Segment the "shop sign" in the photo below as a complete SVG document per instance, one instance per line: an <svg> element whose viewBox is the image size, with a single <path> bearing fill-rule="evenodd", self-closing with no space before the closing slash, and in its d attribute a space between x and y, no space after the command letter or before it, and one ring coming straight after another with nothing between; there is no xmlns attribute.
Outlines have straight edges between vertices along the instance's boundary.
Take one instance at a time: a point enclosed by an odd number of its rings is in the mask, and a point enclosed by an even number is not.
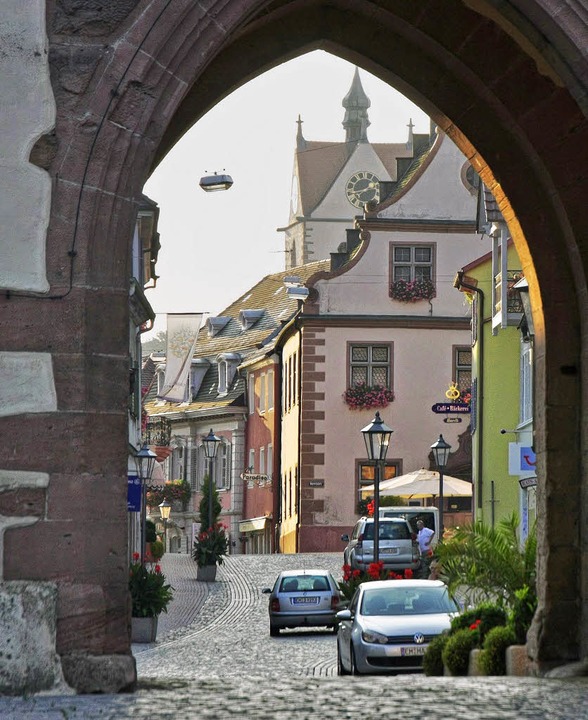
<svg viewBox="0 0 588 720"><path fill-rule="evenodd" d="M138 476L134 475L129 475L128 478L127 505L127 510L130 512L140 512L141 506L141 482Z"/></svg>
<svg viewBox="0 0 588 720"><path fill-rule="evenodd" d="M463 403L437 403L432 406L432 410L434 413L447 414L469 414L471 411L470 405Z"/></svg>

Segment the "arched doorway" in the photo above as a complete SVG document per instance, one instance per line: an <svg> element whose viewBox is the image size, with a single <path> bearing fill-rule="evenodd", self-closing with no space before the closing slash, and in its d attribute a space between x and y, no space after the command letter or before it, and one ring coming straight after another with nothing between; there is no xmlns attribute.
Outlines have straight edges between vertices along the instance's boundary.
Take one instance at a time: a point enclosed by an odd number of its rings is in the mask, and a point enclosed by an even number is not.
<svg viewBox="0 0 588 720"><path fill-rule="evenodd" d="M4 580L52 580L58 583L57 649L65 668L77 652L104 657L129 654L127 581L125 555L126 398L128 385L128 286L129 240L143 183L160 158L207 109L249 78L308 49L321 47L367 68L422 106L458 145L496 196L509 226L530 285L536 331L536 444L540 484L539 590L540 604L529 647L542 670L588 654L588 621L586 587L586 481L582 464L586 434L582 360L586 352L585 220L587 129L585 103L588 69L572 14L559 13L561 2L541 0L500 3L486 2L406 3L390 11L386 3L356 1L211 2L207 10L187 0L140 0L67 14L63 4L48 2L46 17L52 90L57 104L56 129L37 140L30 158L51 177L51 206L44 259L49 292L27 283L18 269L6 277L0 301L4 354L27 353L47 359L55 388L55 403L26 412L7 404L0 426L3 438L5 491L0 494L0 514L7 517L33 515L39 519L33 526L15 526L4 534ZM20 472L39 476L24 502L18 490ZM30 22L40 21L41 2L31 5ZM48 567L45 548L57 549ZM71 519L79 521L72 535Z"/></svg>

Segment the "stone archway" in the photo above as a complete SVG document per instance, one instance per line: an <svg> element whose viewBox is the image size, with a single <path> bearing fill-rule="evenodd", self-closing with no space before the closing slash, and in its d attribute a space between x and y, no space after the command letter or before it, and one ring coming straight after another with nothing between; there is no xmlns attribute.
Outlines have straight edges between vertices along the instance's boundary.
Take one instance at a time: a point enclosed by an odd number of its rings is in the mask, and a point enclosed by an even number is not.
<svg viewBox="0 0 588 720"><path fill-rule="evenodd" d="M71 0L47 0L48 67L42 55L30 65L32 74L52 73L36 90L51 89L56 101L55 129L49 121L21 131L13 165L22 172L27 153L51 181L37 214L36 275L32 280L18 265L3 273L0 296L1 364L4 380L22 386L31 376L42 400L19 405L6 390L0 421L4 452L0 470L0 517L17 520L4 523L3 579L57 582L57 650L70 683L80 688L80 653L112 671L110 681L120 688L132 682L133 665L112 660L130 659L126 553L126 494L128 353L128 279L130 235L142 186L159 159L205 111L246 80L280 62L319 46L363 66L418 102L456 142L494 192L512 232L531 290L537 335L536 442L540 481L539 609L529 645L541 671L588 655L587 537L586 530L588 483L583 463L586 445L584 358L587 352L586 234L588 58L580 40L586 24L556 0L391 3L360 0L206 0L109 0L81 9ZM37 27L43 20L44 0L33 0L18 20ZM15 232L3 238L3 252L9 260L29 225L14 222ZM21 190L14 172L3 192ZM48 109L47 96L34 110ZM30 516L35 524L17 521Z"/></svg>

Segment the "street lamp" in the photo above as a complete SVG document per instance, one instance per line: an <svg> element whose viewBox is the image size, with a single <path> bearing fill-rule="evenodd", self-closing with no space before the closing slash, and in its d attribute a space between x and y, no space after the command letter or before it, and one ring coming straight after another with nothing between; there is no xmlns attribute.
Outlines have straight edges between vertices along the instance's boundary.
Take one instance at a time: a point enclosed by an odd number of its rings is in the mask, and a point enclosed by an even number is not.
<svg viewBox="0 0 588 720"><path fill-rule="evenodd" d="M221 191L230 189L233 183L231 176L224 173L220 174L215 171L213 175L206 175L201 178L199 184L202 189L207 192Z"/></svg>
<svg viewBox="0 0 588 720"><path fill-rule="evenodd" d="M167 552L167 521L170 515L171 509L171 505L168 501L164 499L159 505L160 514L163 521L164 531L164 552Z"/></svg>
<svg viewBox="0 0 588 720"><path fill-rule="evenodd" d="M381 420L379 412L376 411L374 419L370 424L361 430L365 442L368 459L375 462L374 493L374 549L373 562L379 562L379 489L382 470L387 453L390 439L393 430L390 428Z"/></svg>
<svg viewBox="0 0 588 720"><path fill-rule="evenodd" d="M146 548L146 488L148 483L151 479L155 465L156 458L156 454L149 449L145 442L141 448L135 455L135 463L141 486L141 563L145 564Z"/></svg>
<svg viewBox="0 0 588 720"><path fill-rule="evenodd" d="M213 506L212 490L213 486L213 463L216 456L221 439L216 436L211 428L209 434L203 438L205 454L209 461L209 487L208 518L209 526L212 526Z"/></svg>
<svg viewBox="0 0 588 720"><path fill-rule="evenodd" d="M451 445L446 442L440 433L438 440L431 446L439 472L439 540L443 539L444 526L443 521L443 504L444 500L443 491L443 475L449 456Z"/></svg>

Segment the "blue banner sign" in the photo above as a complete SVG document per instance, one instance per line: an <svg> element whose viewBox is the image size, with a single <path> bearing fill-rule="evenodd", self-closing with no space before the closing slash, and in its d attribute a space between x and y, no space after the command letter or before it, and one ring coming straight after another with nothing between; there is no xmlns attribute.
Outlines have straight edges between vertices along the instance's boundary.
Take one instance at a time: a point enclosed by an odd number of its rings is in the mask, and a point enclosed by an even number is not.
<svg viewBox="0 0 588 720"><path fill-rule="evenodd" d="M141 508L141 482L138 476L128 475L127 511L132 512L139 512Z"/></svg>
<svg viewBox="0 0 588 720"><path fill-rule="evenodd" d="M471 412L470 405L463 403L437 403L432 406L432 410L434 413L453 414L468 414Z"/></svg>

